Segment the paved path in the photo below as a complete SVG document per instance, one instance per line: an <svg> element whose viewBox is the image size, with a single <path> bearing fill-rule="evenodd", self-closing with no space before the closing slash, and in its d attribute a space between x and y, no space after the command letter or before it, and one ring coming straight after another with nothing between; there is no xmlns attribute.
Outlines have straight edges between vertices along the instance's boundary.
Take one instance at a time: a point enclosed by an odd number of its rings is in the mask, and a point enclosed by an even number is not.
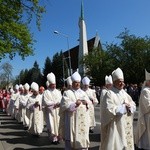
<svg viewBox="0 0 150 150"><path fill-rule="evenodd" d="M16 120L11 119L11 117L2 112L0 112L0 150L64 150L64 142L61 142L61 143L57 145L53 145L49 142L47 133L45 128L40 138L34 137L30 135L27 131L23 129L23 125L18 123ZM90 139L91 143L90 148L89 150L99 150L100 136L99 129L99 125L95 128L94 132L95 132L94 134L90 134Z"/></svg>
<svg viewBox="0 0 150 150"><path fill-rule="evenodd" d="M18 123L16 120L14 120L9 116L2 112L0 112L0 150L64 150L64 142L62 142L58 145L53 145L49 142L47 133L46 132L46 127L44 130L40 138L34 137L29 134L25 129L24 131L23 125ZM99 150L100 140L100 131L99 112L99 107L97 106L95 110L95 114L97 125L94 130L94 133L90 134L90 142L91 142L89 150ZM134 127L136 126L137 116L137 112L135 113L134 122Z"/></svg>

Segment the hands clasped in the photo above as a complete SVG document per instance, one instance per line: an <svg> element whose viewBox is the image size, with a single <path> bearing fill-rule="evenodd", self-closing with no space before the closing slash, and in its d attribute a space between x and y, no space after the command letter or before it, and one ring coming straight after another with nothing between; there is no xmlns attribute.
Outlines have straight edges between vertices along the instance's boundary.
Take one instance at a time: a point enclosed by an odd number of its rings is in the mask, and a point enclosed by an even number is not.
<svg viewBox="0 0 150 150"><path fill-rule="evenodd" d="M40 106L39 102L37 100L34 104L34 106L35 108Z"/></svg>
<svg viewBox="0 0 150 150"><path fill-rule="evenodd" d="M80 100L79 98L76 102L76 107L78 107L82 102L83 105L87 105L87 104L86 100Z"/></svg>
<svg viewBox="0 0 150 150"><path fill-rule="evenodd" d="M123 103L123 104L118 106L116 110L116 113L122 115L127 113L130 114L131 112L131 106L129 104L125 103Z"/></svg>

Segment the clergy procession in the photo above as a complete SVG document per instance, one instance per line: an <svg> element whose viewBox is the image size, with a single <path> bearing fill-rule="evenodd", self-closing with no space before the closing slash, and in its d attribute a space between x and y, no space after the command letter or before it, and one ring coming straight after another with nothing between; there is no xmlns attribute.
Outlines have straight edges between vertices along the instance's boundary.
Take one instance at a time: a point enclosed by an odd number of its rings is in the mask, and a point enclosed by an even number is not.
<svg viewBox="0 0 150 150"><path fill-rule="evenodd" d="M138 118L137 125L135 129L133 125L134 114L137 109L136 104L131 97L125 90L124 76L123 72L119 67L109 75L105 75L105 88L102 89L100 97L100 104L97 97L95 89L92 89L90 83L91 82L90 78L86 76L82 78L80 74L76 71L66 79L67 85L66 89L62 91L56 87L56 76L52 72L47 75L46 89L34 82L30 85L27 83L23 85L16 85L7 92L7 90L2 90L0 94L0 107L2 111L12 118L23 124L24 130L38 140L43 132L44 128L46 128L47 138L49 139L49 143L53 145L58 145L62 142L64 142L64 150L88 150L90 147L90 140L89 135L93 133L96 126L95 113L95 106L99 105L100 110L99 113L100 127L99 129L100 133L99 150L132 150L137 149L146 150L150 150L150 74L145 69L145 81L142 88L139 100ZM134 134L133 130L136 130Z"/></svg>

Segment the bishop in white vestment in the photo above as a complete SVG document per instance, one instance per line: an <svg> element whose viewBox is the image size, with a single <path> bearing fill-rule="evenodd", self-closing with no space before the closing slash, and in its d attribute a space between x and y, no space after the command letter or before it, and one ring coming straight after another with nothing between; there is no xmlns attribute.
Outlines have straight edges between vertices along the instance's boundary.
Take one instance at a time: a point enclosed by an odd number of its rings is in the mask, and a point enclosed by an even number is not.
<svg viewBox="0 0 150 150"><path fill-rule="evenodd" d="M31 133L33 135L40 136L40 135L43 131L43 119L42 104L42 97L39 93L39 87L37 83L33 82L31 85L31 89L33 92L34 93L30 96L28 101L27 102L27 107L29 111L29 126L28 130L30 134Z"/></svg>
<svg viewBox="0 0 150 150"><path fill-rule="evenodd" d="M133 114L136 109L135 103L133 101L131 97L127 94L123 88L124 86L124 79L122 69L118 68L112 73L113 83L113 88L106 93L101 104L101 144L100 149L103 150L134 150L133 123Z"/></svg>
<svg viewBox="0 0 150 150"><path fill-rule="evenodd" d="M139 104L138 119L137 126L135 140L136 146L141 149L148 150L150 150L150 73L149 73L145 70L146 79L145 84L141 92L139 102Z"/></svg>
<svg viewBox="0 0 150 150"><path fill-rule="evenodd" d="M95 111L94 107L98 104L98 100L96 96L96 92L95 90L90 88L89 85L90 87L90 79L88 77L84 77L82 80L82 90L85 91L85 92L89 98L91 102L91 105L89 105L89 109L90 121L90 127L89 132L91 133L95 132L93 131L95 126L96 126L95 117Z"/></svg>
<svg viewBox="0 0 150 150"><path fill-rule="evenodd" d="M91 102L87 95L84 91L80 89L80 85L81 77L78 73L79 72L76 72L71 76L72 80L72 89L71 89L64 91L64 92L60 107L60 114L61 120L60 125L60 129L59 131L61 136L64 138L65 142L65 150L79 149L81 150L85 149L87 150L90 144L89 137L90 118L89 115L89 105L91 105Z"/></svg>
<svg viewBox="0 0 150 150"><path fill-rule="evenodd" d="M31 95L29 92L29 89L30 87L28 83L27 82L24 86L24 93L21 95L20 96L19 108L19 112L21 117L21 119L23 123L24 127L28 127L29 123L29 119L26 114L26 108L27 102L29 98Z"/></svg>
<svg viewBox="0 0 150 150"><path fill-rule="evenodd" d="M44 91L43 96L43 106L45 110L44 113L45 113L44 115L46 118L46 123L48 135L52 144L59 144L59 140L60 140L58 132L59 124L59 119L60 121L59 114L59 110L60 102L62 97L61 92L60 90L56 89L56 78L54 74L53 73L49 73L47 76L47 80L49 81L49 85L48 88Z"/></svg>

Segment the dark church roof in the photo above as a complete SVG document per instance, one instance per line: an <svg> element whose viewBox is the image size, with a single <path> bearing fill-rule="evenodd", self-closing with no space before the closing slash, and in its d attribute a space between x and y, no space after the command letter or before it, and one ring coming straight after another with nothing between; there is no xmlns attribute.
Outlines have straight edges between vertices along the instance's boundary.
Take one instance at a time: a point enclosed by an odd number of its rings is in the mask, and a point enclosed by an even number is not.
<svg viewBox="0 0 150 150"><path fill-rule="evenodd" d="M79 45L70 49L71 64L71 66L72 70L76 70L78 67L78 59ZM89 51L93 50L94 46L97 36L95 37L94 37L91 39L87 41L88 45L88 51L91 52ZM69 51L66 51L63 53L65 58L68 58L69 54ZM102 49L101 44L99 40L98 43L97 48L98 46L101 50L101 47ZM69 59L66 59L67 64L69 64L69 60L68 62Z"/></svg>

